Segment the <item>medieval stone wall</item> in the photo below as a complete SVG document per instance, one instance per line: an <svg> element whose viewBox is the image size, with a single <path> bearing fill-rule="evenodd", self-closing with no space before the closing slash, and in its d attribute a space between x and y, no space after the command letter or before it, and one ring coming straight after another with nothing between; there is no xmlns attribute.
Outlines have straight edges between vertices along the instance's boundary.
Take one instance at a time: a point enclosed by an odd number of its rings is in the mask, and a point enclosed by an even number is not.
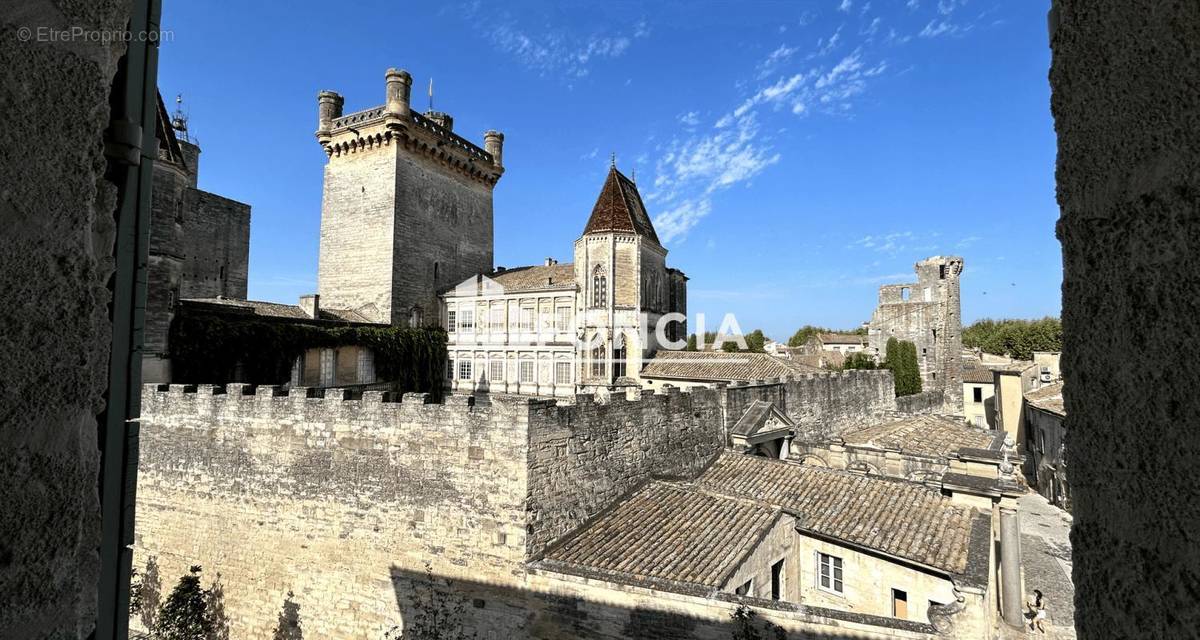
<svg viewBox="0 0 1200 640"><path fill-rule="evenodd" d="M542 405L530 415L529 451L529 550L533 555L653 476L696 476L721 451L725 443L717 392L701 388L685 394L676 389L659 396L645 390L631 400L617 392L604 404L595 403L590 395L578 395L575 406Z"/></svg>
<svg viewBox="0 0 1200 640"><path fill-rule="evenodd" d="M896 402L891 371L881 370L852 370L836 373L820 373L782 381L774 380L756 384L735 384L724 388L721 393L726 430L733 427L754 400L771 401L796 423L797 436L802 439L826 439L834 437L850 429L863 428L895 411Z"/></svg>
<svg viewBox="0 0 1200 640"><path fill-rule="evenodd" d="M493 224L492 185L454 171L425 156L411 155L402 149L396 164L395 186L394 227L395 256L392 262L393 296L393 320L410 321L413 307L419 308L423 323L438 323L437 289L454 285L476 274L491 272L493 265Z"/></svg>
<svg viewBox="0 0 1200 640"><path fill-rule="evenodd" d="M397 151L395 145L380 148L366 149L331 159L325 167L318 264L318 292L324 307L356 309L378 322L392 322L392 264L394 252L394 199L396 188Z"/></svg>
<svg viewBox="0 0 1200 640"><path fill-rule="evenodd" d="M1196 606L1200 572L1200 479L1195 468L1200 446L1200 394L1195 393L1200 376L1193 346L1200 333L1200 251L1200 14L1197 2L1055 0L1050 13L1052 110L1058 135L1057 194L1062 213L1056 230L1063 246L1063 354L1067 473L1073 494L1072 547L1076 629L1081 639L1134 637L1193 638L1200 627L1200 607Z"/></svg>
<svg viewBox="0 0 1200 640"><path fill-rule="evenodd" d="M280 394L279 389L233 385L222 388L171 386L168 392L149 386L143 397L135 566L144 567L147 557L156 556L166 589L194 563L203 566L210 577L220 571L238 637L268 637L286 592L293 591L305 609L310 637L377 637L395 613L392 567L420 573L426 561L442 576L470 576L487 582L516 583L525 557L526 439L529 400L493 401L486 407L473 407L460 395L445 405L423 404L424 394L407 394L402 402L385 401L382 392L366 392L360 400L346 400L334 389L324 398Z"/></svg>
<svg viewBox="0 0 1200 640"><path fill-rule="evenodd" d="M250 230L250 209L249 205L198 189L188 189L182 220L183 275L180 287L181 297L188 298L222 296L235 299L247 299L247 286Z"/></svg>

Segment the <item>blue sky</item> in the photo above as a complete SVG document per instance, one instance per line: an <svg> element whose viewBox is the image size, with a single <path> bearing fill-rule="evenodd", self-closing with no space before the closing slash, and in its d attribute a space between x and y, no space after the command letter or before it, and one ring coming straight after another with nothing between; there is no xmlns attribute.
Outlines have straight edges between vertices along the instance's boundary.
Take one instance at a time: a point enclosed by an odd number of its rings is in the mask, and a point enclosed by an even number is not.
<svg viewBox="0 0 1200 640"><path fill-rule="evenodd" d="M635 176L673 265L689 274L689 312L706 312L710 325L732 311L746 331L757 327L782 340L803 323L850 328L871 317L879 283L908 281L914 261L938 253L964 256L963 319L1058 315L1062 258L1053 228L1059 214L1054 198L1055 141L1049 103L1046 0L825 0L818 2L605 2L595 3L293 3L256 6L241 3L165 2L163 26L175 35L161 50L160 86L167 101L183 92L192 130L202 147L200 187L253 205L249 297L288 302L315 290L323 153L315 141L317 91L330 88L346 96L346 113L383 104L385 69L403 67L414 75L413 104L425 107L428 80L434 78L436 107L455 116L455 131L479 144L489 127L505 132L505 175L495 190L496 263L506 266L536 263L549 255L567 262L599 190L612 152L621 171Z"/></svg>

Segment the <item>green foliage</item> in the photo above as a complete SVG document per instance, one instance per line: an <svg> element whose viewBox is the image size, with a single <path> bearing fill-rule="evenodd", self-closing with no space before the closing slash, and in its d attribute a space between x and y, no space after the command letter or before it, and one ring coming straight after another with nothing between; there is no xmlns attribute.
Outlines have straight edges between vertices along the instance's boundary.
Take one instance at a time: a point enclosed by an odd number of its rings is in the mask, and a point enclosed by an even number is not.
<svg viewBox="0 0 1200 640"><path fill-rule="evenodd" d="M886 348L886 354L883 367L892 371L894 379L895 392L897 397L920 393L922 389L921 377L915 344L909 341L902 341L895 338L889 338Z"/></svg>
<svg viewBox="0 0 1200 640"><path fill-rule="evenodd" d="M804 325L791 336L788 341L788 346L793 347L797 347L802 346L813 336L820 333L828 333L832 331L826 328L809 325Z"/></svg>
<svg viewBox="0 0 1200 640"><path fill-rule="evenodd" d="M976 322L964 329L962 336L963 345L969 348L976 348L990 354L1005 355L1021 360L1031 360L1035 351L1062 351L1062 329L1060 320L1051 316L1036 320L1005 319L1001 320L984 319Z"/></svg>
<svg viewBox="0 0 1200 640"><path fill-rule="evenodd" d="M685 348L686 351L697 351L697 338L696 334L689 334L687 341L687 345Z"/></svg>
<svg viewBox="0 0 1200 640"><path fill-rule="evenodd" d="M746 342L746 349L738 348L736 335L720 335L714 331L705 332L703 339L706 351L712 349L719 337L722 341L721 351L730 353L743 351L761 353L765 351L766 336L760 328L740 337ZM693 334L689 336L686 351L698 351L697 336Z"/></svg>
<svg viewBox="0 0 1200 640"><path fill-rule="evenodd" d="M212 624L207 612L207 592L200 587L201 566L192 566L188 575L182 576L180 580L160 609L151 636L157 640L209 640L212 632Z"/></svg>
<svg viewBox="0 0 1200 640"><path fill-rule="evenodd" d="M763 353L765 350L766 337L763 333L761 329L756 329L745 336L748 351L756 353Z"/></svg>
<svg viewBox="0 0 1200 640"><path fill-rule="evenodd" d="M329 327L301 324L258 321L228 321L212 314L178 315L170 328L170 344L174 376L179 382L221 384L233 381L234 372L240 361L245 380L260 384L281 384L287 382L295 359L306 349L355 345L369 348L374 352L376 372L380 380L394 383L398 392L428 392L437 400L442 396L446 363L446 332L439 328L362 327L344 326Z"/></svg>
<svg viewBox="0 0 1200 640"><path fill-rule="evenodd" d="M873 358L865 352L857 351L849 354L844 358L842 369L876 369L877 366Z"/></svg>
<svg viewBox="0 0 1200 640"><path fill-rule="evenodd" d="M293 600L294 596L293 592L289 591L285 599L278 617L277 624L273 632L273 640L302 640L303 636L299 611L301 606Z"/></svg>
<svg viewBox="0 0 1200 640"><path fill-rule="evenodd" d="M206 594L206 614L210 623L210 634L207 640L230 640L229 619L224 606L224 589L219 571Z"/></svg>

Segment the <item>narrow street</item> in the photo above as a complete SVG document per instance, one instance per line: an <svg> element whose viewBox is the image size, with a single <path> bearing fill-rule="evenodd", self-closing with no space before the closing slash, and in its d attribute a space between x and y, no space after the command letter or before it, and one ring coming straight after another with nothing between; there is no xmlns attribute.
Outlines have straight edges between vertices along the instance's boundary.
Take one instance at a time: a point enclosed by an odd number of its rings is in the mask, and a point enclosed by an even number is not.
<svg viewBox="0 0 1200 640"><path fill-rule="evenodd" d="M1075 639L1073 602L1074 589L1071 577L1072 556L1069 535L1072 519L1070 514L1050 504L1039 494L1032 492L1018 499L1021 523L1024 578L1028 601L1032 602L1035 588L1043 592L1048 618L1045 637Z"/></svg>

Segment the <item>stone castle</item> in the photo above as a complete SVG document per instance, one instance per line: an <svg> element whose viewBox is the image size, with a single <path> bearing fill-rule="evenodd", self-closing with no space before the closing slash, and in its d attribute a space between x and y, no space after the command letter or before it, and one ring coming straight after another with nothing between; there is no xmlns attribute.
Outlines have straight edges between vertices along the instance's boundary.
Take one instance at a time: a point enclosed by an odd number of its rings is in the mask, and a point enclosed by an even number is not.
<svg viewBox="0 0 1200 640"><path fill-rule="evenodd" d="M742 603L796 637L989 638L1002 607L1012 611L1022 589L1014 505L1017 488L1004 443L936 413L953 413L948 352L958 342L958 280L962 259L933 258L918 264L919 284L884 287L869 337L880 358L889 336L916 341L930 391L896 399L890 371L823 372L764 354L695 353L675 361L655 353L681 347L686 334L686 275L670 267L635 183L612 166L575 248L575 263L492 269L492 190L503 173L501 133L487 132L483 149L456 135L449 114L411 111L409 74L389 69L385 105L345 116L337 93L319 93L317 138L326 154L318 292L294 307L212 297L185 302L292 321L447 327L450 336L447 381L453 392L442 404L430 404L428 394L376 391L369 351L324 348L315 360L298 362L290 385L146 385L143 395L135 564L175 577L195 563L221 575L235 637L270 638L285 593L313 636L379 638L426 615L419 604L425 565L466 630L485 638L728 637L730 610Z"/></svg>

